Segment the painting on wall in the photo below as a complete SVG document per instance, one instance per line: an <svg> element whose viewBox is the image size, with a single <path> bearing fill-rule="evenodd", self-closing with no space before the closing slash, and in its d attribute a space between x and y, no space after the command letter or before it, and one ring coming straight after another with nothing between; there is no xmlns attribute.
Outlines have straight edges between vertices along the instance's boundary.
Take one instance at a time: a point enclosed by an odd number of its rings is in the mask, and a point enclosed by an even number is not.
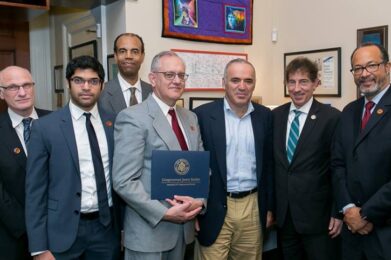
<svg viewBox="0 0 391 260"><path fill-rule="evenodd" d="M298 57L305 57L311 60L317 64L318 68L318 77L320 81L319 85L314 92L314 96L323 97L341 97L341 48L340 47L336 48L331 48L325 49L304 51L298 52L284 53L284 76L286 66L294 59ZM287 97L289 96L288 90L286 84L284 84L284 96Z"/></svg>
<svg viewBox="0 0 391 260"><path fill-rule="evenodd" d="M382 26L367 28L358 29L357 32L357 47L364 43L372 42L373 43L381 45L387 50L388 50L388 27L389 26L386 25Z"/></svg>
<svg viewBox="0 0 391 260"><path fill-rule="evenodd" d="M80 56L85 55L91 56L97 58L97 44L96 40L91 41L87 42L86 42L69 48L69 53L70 59L72 59Z"/></svg>
<svg viewBox="0 0 391 260"><path fill-rule="evenodd" d="M163 24L162 37L175 38L194 41L199 41L234 44L252 44L252 22L253 0L227 0L223 1L217 0L163 0Z"/></svg>

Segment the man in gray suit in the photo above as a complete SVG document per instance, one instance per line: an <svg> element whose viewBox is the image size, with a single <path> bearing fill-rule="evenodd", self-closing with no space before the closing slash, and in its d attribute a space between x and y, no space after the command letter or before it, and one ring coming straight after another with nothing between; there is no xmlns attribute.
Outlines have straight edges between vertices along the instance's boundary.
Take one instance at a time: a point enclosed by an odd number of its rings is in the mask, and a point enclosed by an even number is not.
<svg viewBox="0 0 391 260"><path fill-rule="evenodd" d="M127 204L124 223L125 237L124 245L126 249L125 254L125 259L183 259L185 247L194 240L194 218L200 213L204 201L183 196L176 196L165 201L151 200L151 156L153 150L188 150L197 151L203 149L196 115L182 107L175 107L176 102L181 96L184 90L186 80L188 76L185 72L185 63L173 52L167 51L157 54L153 59L149 76L153 89L153 94L143 103L126 109L118 114L115 126L115 146L113 168L113 180L114 188Z"/></svg>
<svg viewBox="0 0 391 260"><path fill-rule="evenodd" d="M139 79L139 71L145 55L143 39L139 35L131 33L125 33L118 35L114 42L114 54L115 60L118 66L119 73L113 79L106 83L99 100L100 106L105 110L114 114L118 114L122 110L129 106L140 103L147 98L152 91L151 85Z"/></svg>

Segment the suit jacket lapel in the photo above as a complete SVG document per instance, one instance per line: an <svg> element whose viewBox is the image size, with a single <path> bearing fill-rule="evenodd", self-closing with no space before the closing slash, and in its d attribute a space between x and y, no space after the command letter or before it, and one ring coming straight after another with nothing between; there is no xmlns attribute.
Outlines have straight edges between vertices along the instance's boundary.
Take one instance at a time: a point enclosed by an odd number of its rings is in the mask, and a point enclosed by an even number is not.
<svg viewBox="0 0 391 260"><path fill-rule="evenodd" d="M286 103L288 104L285 104L283 109L281 113L276 117L274 117L275 120L279 120L274 124L279 127L274 129L275 133L273 133L277 136L277 140L278 144L276 148L279 152L278 155L283 157L281 161L282 161L285 167L288 168L289 167L289 163L287 158L286 147L286 136L288 120L289 113L290 103Z"/></svg>
<svg viewBox="0 0 391 260"><path fill-rule="evenodd" d="M107 114L101 109L99 109L99 112L102 123L105 133L107 141L108 147L109 157L110 165L110 169L112 165L113 151L114 144L113 129L114 123L111 116Z"/></svg>
<svg viewBox="0 0 391 260"><path fill-rule="evenodd" d="M303 148L303 146L306 142L306 141L310 136L310 134L314 127L318 121L319 120L323 120L322 118L318 118L319 104L315 99L314 99L308 114L304 125L301 133L300 134L298 142L295 151L294 155L292 159L291 166L292 166L297 156Z"/></svg>
<svg viewBox="0 0 391 260"><path fill-rule="evenodd" d="M152 96L149 96L146 101L145 101L148 107L149 113L150 116L154 119L153 122L153 126L160 137L167 146L169 150L181 150L181 148L177 139L167 119L161 110L159 106L153 98Z"/></svg>
<svg viewBox="0 0 391 260"><path fill-rule="evenodd" d="M198 144L197 135L195 135L197 127L197 126L193 124L189 121L189 117L186 114L186 110L180 107L177 107L176 111L179 119L181 121L185 136L187 137L188 145L189 150L193 150L197 151L198 149Z"/></svg>
<svg viewBox="0 0 391 260"><path fill-rule="evenodd" d="M72 119L69 107L69 103L67 106L63 108L60 112L61 114L60 116L61 124L60 128L66 141L69 150L74 164L75 164L78 173L80 174L80 170L78 156L76 141L73 126Z"/></svg>
<svg viewBox="0 0 391 260"><path fill-rule="evenodd" d="M258 114L256 110L254 110L251 114L251 120L253 131L255 147L255 158L261 158L262 156L262 144L264 143L261 137L264 136L265 132L263 125L264 120L262 119L262 115ZM257 165L256 169L257 181L258 185L260 184L262 169L262 168ZM256 163L260 162L256 159Z"/></svg>
<svg viewBox="0 0 391 260"><path fill-rule="evenodd" d="M221 174L221 177L224 183L226 189L227 181L227 175L226 152L226 137L225 120L224 107L224 103L223 99L215 102L216 108L212 111L210 116L211 120L211 130L212 140L214 148L217 152L216 153L218 167Z"/></svg>
<svg viewBox="0 0 391 260"><path fill-rule="evenodd" d="M15 129L12 127L12 123L7 111L6 114L4 115L5 119L6 120L2 120L2 122L0 126L0 132L2 133L3 141L9 152L13 154L16 161L24 170L26 167L26 160L27 160L25 152L18 136Z"/></svg>
<svg viewBox="0 0 391 260"><path fill-rule="evenodd" d="M118 77L117 75L114 79L113 87L109 89L108 88L108 93L115 98L110 99L109 101L115 112L116 111L120 111L126 108L126 103L121 87Z"/></svg>
<svg viewBox="0 0 391 260"><path fill-rule="evenodd" d="M142 101L146 100L148 97L150 93L148 90L147 86L145 85L147 85L144 81L140 80L141 89L142 93Z"/></svg>
<svg viewBox="0 0 391 260"><path fill-rule="evenodd" d="M359 134L355 144L355 149L363 140L389 111L391 104L391 87L390 87L381 99L379 103L378 103L373 111L367 124L365 128ZM360 123L361 121L362 113L364 104L364 100L363 102L360 102L361 108L360 119ZM360 126L357 128L360 129Z"/></svg>

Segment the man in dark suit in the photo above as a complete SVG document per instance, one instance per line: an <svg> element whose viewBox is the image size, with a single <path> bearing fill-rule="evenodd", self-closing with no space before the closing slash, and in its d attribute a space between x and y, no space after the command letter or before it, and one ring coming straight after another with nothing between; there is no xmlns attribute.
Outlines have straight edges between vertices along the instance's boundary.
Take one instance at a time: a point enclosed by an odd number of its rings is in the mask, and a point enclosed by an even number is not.
<svg viewBox="0 0 391 260"><path fill-rule="evenodd" d="M139 79L139 70L145 56L144 44L142 39L139 35L131 33L125 33L118 35L114 42L114 54L115 60L118 66L119 73L111 80L107 82L100 96L99 102L102 108L109 112L116 114L127 107L141 102L147 98L152 91L151 85Z"/></svg>
<svg viewBox="0 0 391 260"><path fill-rule="evenodd" d="M391 259L391 131L391 99L389 54L382 46L370 43L355 49L351 57L351 63L354 80L361 93L362 97L348 104L344 109L337 129L332 161L333 173L333 183L335 188L338 208L344 215L344 227L342 233L342 250L344 259Z"/></svg>
<svg viewBox="0 0 391 260"><path fill-rule="evenodd" d="M34 122L29 148L29 155L27 165L26 188L26 221L30 252L38 259L102 259L118 259L120 248L119 240L120 236L117 226L117 213L113 208L117 203L115 195L112 189L111 172L113 149L113 131L114 117L98 107L97 103L102 87L104 76L103 66L94 58L89 56L80 56L70 61L66 69L66 77L69 83L70 101L68 105L44 118Z"/></svg>
<svg viewBox="0 0 391 260"><path fill-rule="evenodd" d="M26 145L29 141L31 121L50 112L48 111L34 108L34 83L31 74L26 69L15 66L10 66L0 72L0 99L4 100L8 106L8 110L0 115L0 223L0 259L24 260L30 258L28 251L27 238L25 224L25 178L27 154Z"/></svg>
<svg viewBox="0 0 391 260"><path fill-rule="evenodd" d="M199 119L202 138L205 150L210 151L210 165L211 171L209 196L207 204L209 208L204 215L198 216L200 229L198 233L198 249L195 253L202 259L260 259L262 252L262 234L272 221L273 197L273 186L272 115L270 110L260 105L250 102L256 81L255 70L252 64L242 59L236 59L229 62L225 68L223 82L225 89L225 98L199 107L195 111Z"/></svg>
<svg viewBox="0 0 391 260"><path fill-rule="evenodd" d="M332 140L339 117L339 111L331 106L322 104L313 98L313 94L319 84L317 64L306 58L300 57L291 61L286 68L285 77L285 82L291 101L273 110L273 141L275 165L276 216L284 258L289 260L318 259L330 260L339 259L338 246L337 242L334 238L339 235L342 225L342 221L336 218L336 213L333 209L330 162Z"/></svg>

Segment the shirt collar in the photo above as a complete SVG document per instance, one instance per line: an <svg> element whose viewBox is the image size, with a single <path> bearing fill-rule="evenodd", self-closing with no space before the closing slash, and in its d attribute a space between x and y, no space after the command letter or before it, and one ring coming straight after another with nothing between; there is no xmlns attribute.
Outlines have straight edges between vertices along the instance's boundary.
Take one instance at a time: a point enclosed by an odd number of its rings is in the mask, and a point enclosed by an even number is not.
<svg viewBox="0 0 391 260"><path fill-rule="evenodd" d="M97 119L99 115L97 104L95 104L93 108L89 111L86 111L82 109L73 103L71 99L69 102L69 104L70 112L73 119L77 121L78 120L82 117L84 113L91 113L92 117L95 119Z"/></svg>
<svg viewBox="0 0 391 260"><path fill-rule="evenodd" d="M14 112L12 109L8 108L8 113L10 117L12 123L12 127L14 128L18 126L22 121L25 117L22 116ZM38 119L38 116L36 111L34 107L32 112L28 117L29 117L33 119Z"/></svg>
<svg viewBox="0 0 391 260"><path fill-rule="evenodd" d="M169 110L172 109L174 109L176 113L176 106L172 107L169 106L165 103L158 97L156 96L154 92L153 91L152 96L157 103L160 108L165 116L166 115L167 115Z"/></svg>
<svg viewBox="0 0 391 260"><path fill-rule="evenodd" d="M381 99L389 88L391 86L389 85L376 95L373 97L371 101L375 103L376 106L380 101ZM366 97L365 100L365 104L369 102L369 101Z"/></svg>
<svg viewBox="0 0 391 260"><path fill-rule="evenodd" d="M296 107L293 102L291 102L290 109L290 114L293 110L297 110L303 113L304 114L309 114L309 111L312 105L313 101L313 97L311 97L309 101L301 107L300 108L296 108Z"/></svg>
<svg viewBox="0 0 391 260"><path fill-rule="evenodd" d="M229 104L225 96L224 98L224 109L225 111L229 111L234 114L236 115L235 111L233 110L232 109ZM254 108L251 101L250 101L248 105L248 107L246 113L240 118L243 118L250 114L250 113L254 111Z"/></svg>
<svg viewBox="0 0 391 260"><path fill-rule="evenodd" d="M118 78L121 88L122 91L124 92L133 87L134 87L139 91L141 91L141 85L139 77L136 83L134 84L136 85L132 85L124 79L120 73L118 73Z"/></svg>

